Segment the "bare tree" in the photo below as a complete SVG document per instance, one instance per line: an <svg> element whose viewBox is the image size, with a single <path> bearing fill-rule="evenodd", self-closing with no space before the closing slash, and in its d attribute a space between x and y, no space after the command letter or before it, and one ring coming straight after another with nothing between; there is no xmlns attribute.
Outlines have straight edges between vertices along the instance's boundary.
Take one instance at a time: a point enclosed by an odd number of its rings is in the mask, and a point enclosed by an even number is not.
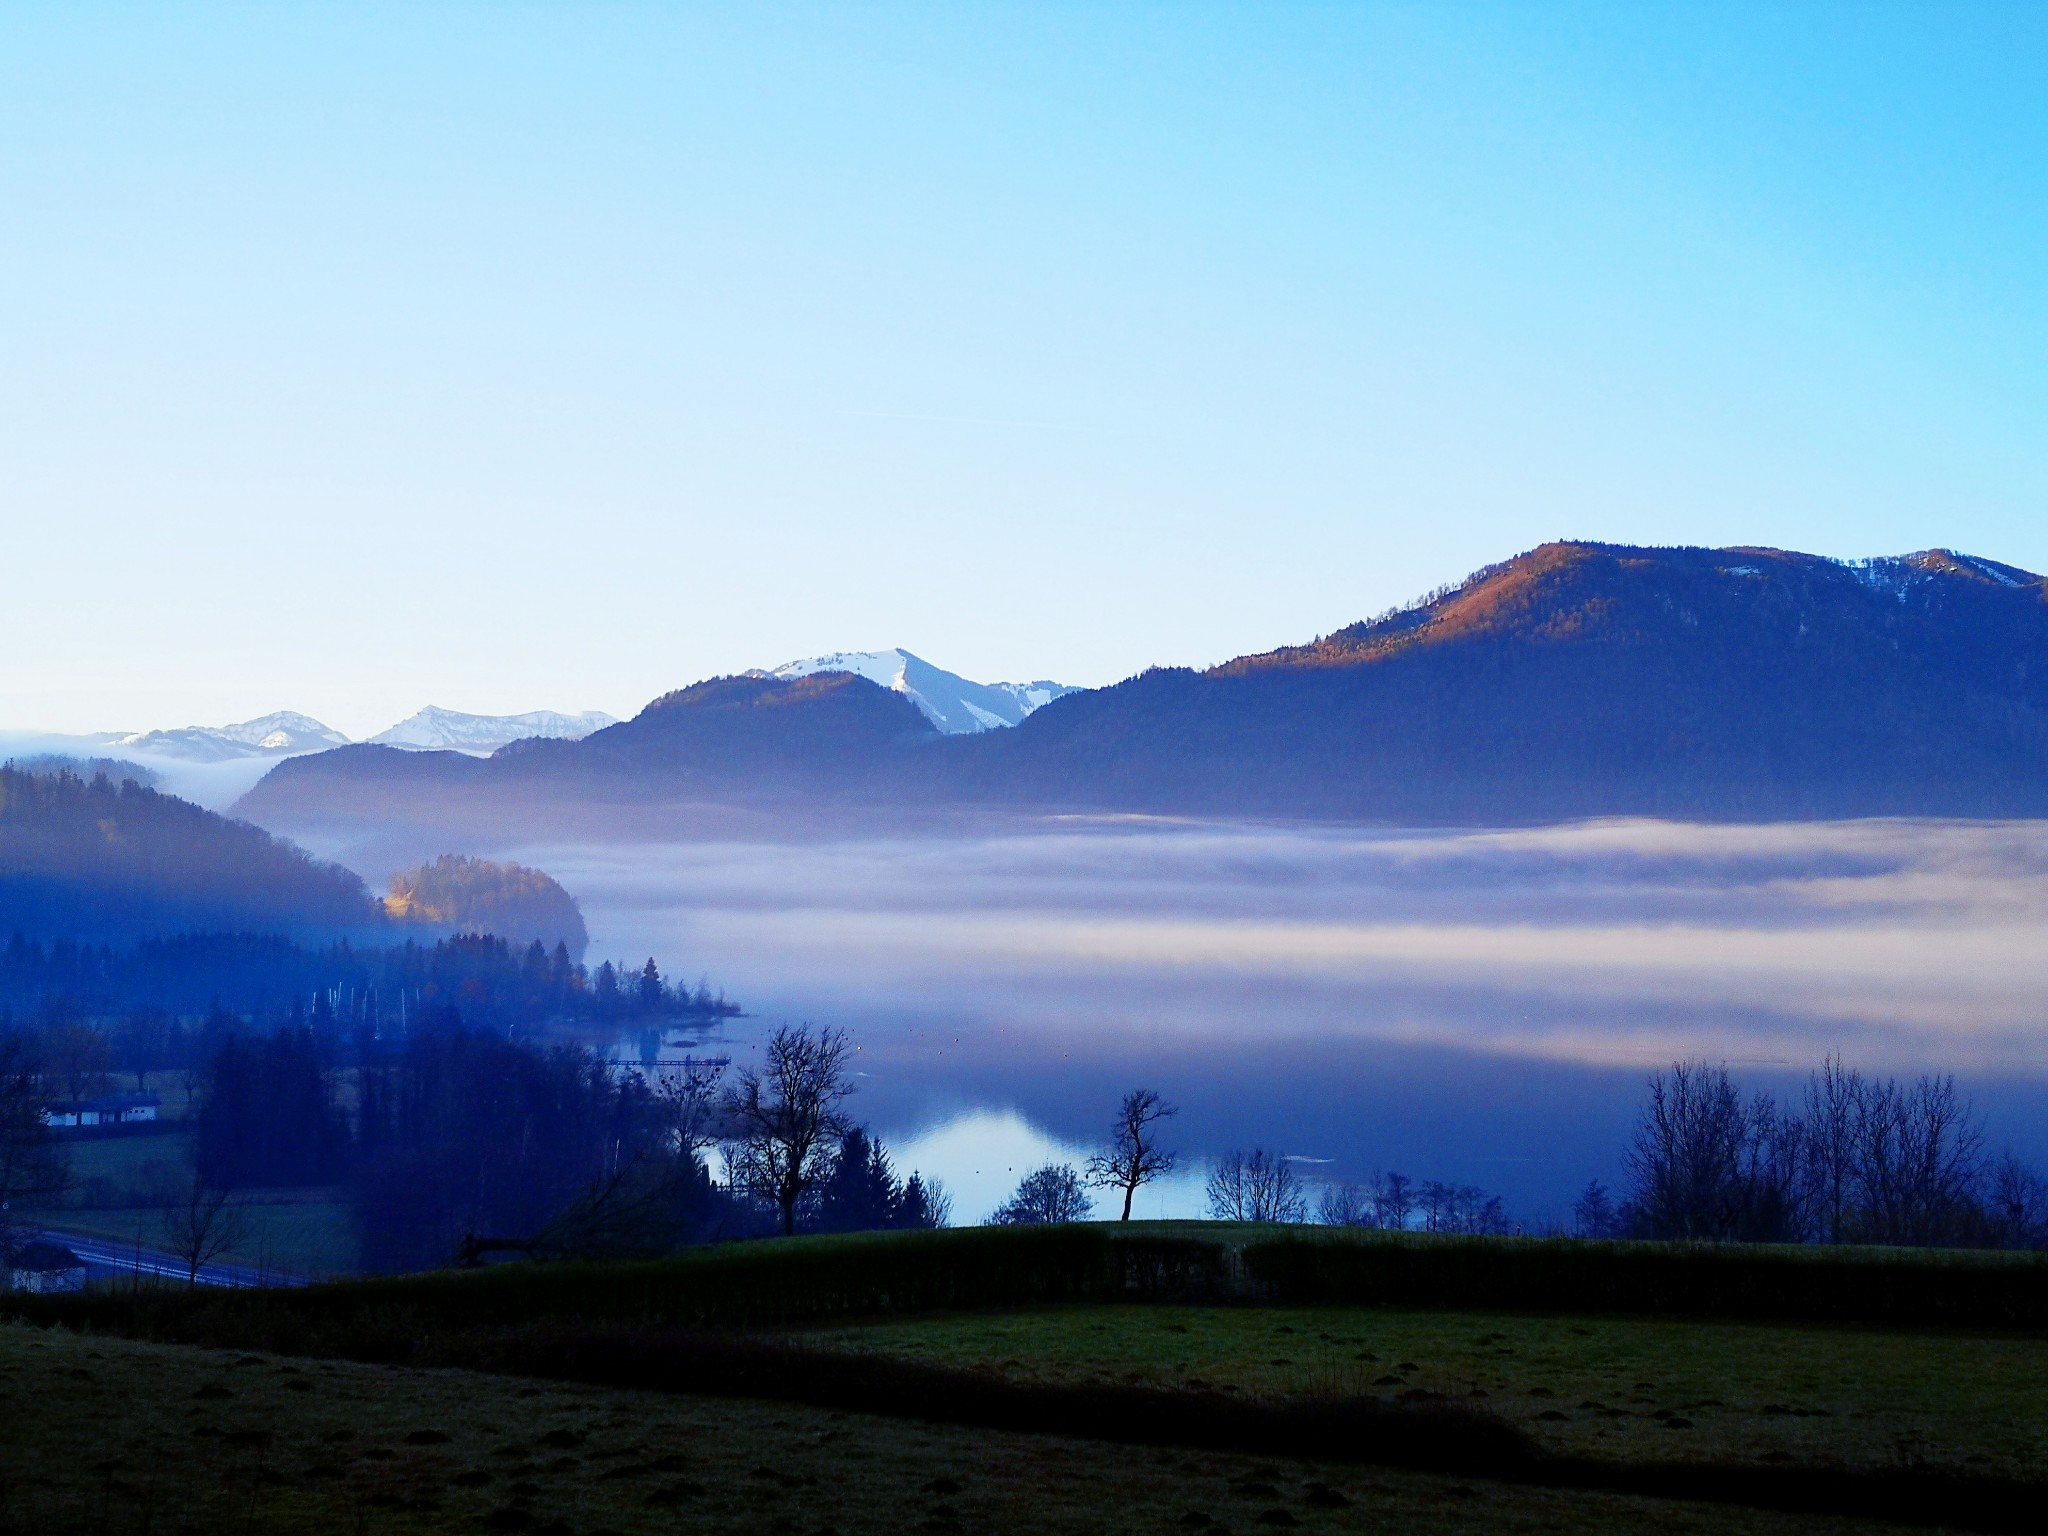
<svg viewBox="0 0 2048 1536"><path fill-rule="evenodd" d="M829 1172L838 1139L848 1128L838 1109L853 1090L847 1079L847 1061L854 1047L844 1031L785 1026L776 1030L767 1043L761 1069L744 1068L722 1098L723 1133L729 1181L736 1190L776 1206L785 1235L794 1235L799 1206L807 1192Z"/></svg>
<svg viewBox="0 0 2048 1536"><path fill-rule="evenodd" d="M1573 1205L1574 1235L1584 1239L1605 1239L1620 1235L1620 1216L1608 1190L1596 1178L1589 1182Z"/></svg>
<svg viewBox="0 0 2048 1536"><path fill-rule="evenodd" d="M2002 1247L2021 1249L2048 1247L2048 1182L2008 1151L1993 1168L1987 1192L1987 1215L1993 1236Z"/></svg>
<svg viewBox="0 0 2048 1536"><path fill-rule="evenodd" d="M1858 1153L1869 1089L1860 1073L1846 1068L1838 1055L1829 1055L1810 1077L1805 1092L1806 1169L1809 1207L1822 1243L1847 1242L1857 1199Z"/></svg>
<svg viewBox="0 0 2048 1536"><path fill-rule="evenodd" d="M46 1123L42 1063L29 1041L16 1033L0 1034L0 1270L4 1270L8 1254L17 1244L26 1213L60 1198L70 1187L68 1164Z"/></svg>
<svg viewBox="0 0 2048 1536"><path fill-rule="evenodd" d="M1649 1079L1650 1097L1625 1160L1632 1183L1631 1198L1651 1236L1719 1240L1734 1236L1732 1219L1749 1125L1742 1101L1725 1068L1684 1061Z"/></svg>
<svg viewBox="0 0 2048 1536"><path fill-rule="evenodd" d="M1092 1213L1093 1203L1083 1188L1080 1175L1071 1165L1048 1163L1025 1177L1010 1200L995 1212L989 1223L993 1225L1052 1225L1083 1221Z"/></svg>
<svg viewBox="0 0 2048 1536"><path fill-rule="evenodd" d="M651 1087L673 1151L685 1158L698 1156L716 1141L719 1100L717 1090L720 1068L693 1060L658 1066Z"/></svg>
<svg viewBox="0 0 2048 1536"><path fill-rule="evenodd" d="M1372 1224L1384 1230L1406 1231L1415 1209L1412 1182L1407 1175L1395 1171L1381 1175L1375 1171L1372 1181Z"/></svg>
<svg viewBox="0 0 2048 1536"><path fill-rule="evenodd" d="M1346 1183L1324 1186L1319 1193L1316 1208L1316 1222L1325 1226L1370 1227L1373 1223L1370 1199L1356 1183Z"/></svg>
<svg viewBox="0 0 2048 1536"><path fill-rule="evenodd" d="M1393 1231L1406 1231L1418 1207L1412 1179L1398 1172L1385 1173L1375 1170L1362 1185L1350 1183L1324 1187L1318 1199L1316 1220L1325 1225L1362 1227Z"/></svg>
<svg viewBox="0 0 2048 1536"><path fill-rule="evenodd" d="M1729 1221L1730 1235L1746 1241L1785 1243L1803 1241L1808 1231L1807 1197L1810 1180L1807 1170L1808 1134L1802 1120L1781 1110L1768 1095L1756 1094L1745 1109L1744 1130Z"/></svg>
<svg viewBox="0 0 2048 1536"><path fill-rule="evenodd" d="M200 1270L245 1243L249 1233L248 1208L227 1191L195 1176L186 1192L166 1207L160 1220L166 1249L187 1266L188 1284L196 1286Z"/></svg>
<svg viewBox="0 0 2048 1536"><path fill-rule="evenodd" d="M1424 1182L1419 1188L1417 1201L1424 1231L1437 1234L1478 1235L1502 1235L1515 1230L1504 1213L1502 1200L1478 1187L1433 1180Z"/></svg>
<svg viewBox="0 0 2048 1536"><path fill-rule="evenodd" d="M1214 1165L1205 1184L1211 1216L1225 1220L1276 1223L1298 1223L1307 1220L1307 1201L1286 1157L1256 1148L1249 1154L1233 1149Z"/></svg>
<svg viewBox="0 0 2048 1536"><path fill-rule="evenodd" d="M1091 1158L1086 1179L1094 1187L1122 1190L1121 1221L1129 1221L1135 1191L1169 1172L1176 1164L1175 1154L1160 1149L1156 1142L1160 1123L1178 1113L1177 1107L1166 1104L1157 1092L1139 1087L1124 1095L1108 1149Z"/></svg>
<svg viewBox="0 0 2048 1536"><path fill-rule="evenodd" d="M1866 1094L1859 1149L1859 1169L1865 1238L1884 1244L1943 1245L1965 1240L1975 1211L1975 1194L1982 1173L1983 1133L1972 1111L1957 1091L1952 1077L1923 1077L1907 1086L1888 1079L1870 1086Z"/></svg>

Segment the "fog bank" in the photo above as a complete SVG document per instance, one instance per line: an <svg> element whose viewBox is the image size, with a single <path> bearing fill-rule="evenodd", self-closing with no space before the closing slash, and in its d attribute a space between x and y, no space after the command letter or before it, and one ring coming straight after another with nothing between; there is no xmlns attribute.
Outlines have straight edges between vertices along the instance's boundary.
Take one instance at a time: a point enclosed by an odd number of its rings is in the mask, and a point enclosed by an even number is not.
<svg viewBox="0 0 2048 1536"><path fill-rule="evenodd" d="M2048 824L1872 822L1735 827L1628 821L1474 834L1064 820L953 838L527 847L516 856L551 871L582 900L600 958L682 957L764 1018L853 1026L863 1042L863 1112L896 1136L924 1135L960 1114L1022 1115L1051 1146L1090 1140L1121 1084L1150 1082L1186 1106L1176 1131L1192 1153L1263 1141L1345 1177L1379 1166L1491 1185L1539 1215L1594 1173L1610 1178L1644 1071L1682 1055L1724 1059L1762 1086L1779 1086L1830 1050L1878 1071L1954 1070L1983 1094L1995 1137L2027 1145L2041 1117L2040 1005L2048 985Z"/></svg>

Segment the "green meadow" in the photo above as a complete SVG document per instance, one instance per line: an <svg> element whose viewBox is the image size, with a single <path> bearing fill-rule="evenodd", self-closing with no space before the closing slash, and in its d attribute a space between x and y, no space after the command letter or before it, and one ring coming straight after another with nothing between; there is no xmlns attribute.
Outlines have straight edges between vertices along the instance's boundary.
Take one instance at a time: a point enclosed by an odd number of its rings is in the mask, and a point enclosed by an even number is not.
<svg viewBox="0 0 2048 1536"><path fill-rule="evenodd" d="M0 1530L613 1531L1613 1531L2032 1530L2048 1489L2048 1333L2032 1325L2042 1268L1968 1256L1734 1255L1714 1250L1401 1241L1392 1272L1405 1293L1420 1266L1440 1266L1452 1304L1289 1301L1283 1283L1301 1261L1261 1265L1259 1231L1131 1226L798 1238L639 1262L526 1265L254 1293L117 1288L72 1298L11 1298L0 1331L0 1413L9 1427ZM1965 1322L1942 1326L1763 1318L1774 1276L1795 1314L1832 1288L1849 1316L1892 1311L1908 1296ZM1601 1296L1656 1278L1633 1310L1563 1308L1544 1281L1578 1264ZM1351 1238L1305 1234L1292 1241L1343 1247Z"/></svg>
<svg viewBox="0 0 2048 1536"><path fill-rule="evenodd" d="M0 1324L0 1417L8 1426L0 1476L0 1530L189 1533L284 1531L353 1536L451 1531L565 1533L779 1533L1208 1531L1451 1532L1781 1533L1790 1536L1841 1530L1837 1521L1602 1493L1503 1487L1454 1478L1273 1458L1126 1446L746 1401L145 1343Z"/></svg>

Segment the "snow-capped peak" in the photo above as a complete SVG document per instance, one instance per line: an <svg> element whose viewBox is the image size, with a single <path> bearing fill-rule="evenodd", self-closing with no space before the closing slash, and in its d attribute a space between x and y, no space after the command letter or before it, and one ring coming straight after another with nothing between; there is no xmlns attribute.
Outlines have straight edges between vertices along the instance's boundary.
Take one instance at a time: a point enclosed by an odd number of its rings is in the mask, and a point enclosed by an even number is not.
<svg viewBox="0 0 2048 1536"><path fill-rule="evenodd" d="M1064 684L1041 680L1028 683L978 683L931 664L899 647L881 651L836 653L787 663L757 675L794 678L829 672L852 673L907 697L941 733L967 734L1012 726L1054 699L1079 690Z"/></svg>
<svg viewBox="0 0 2048 1536"><path fill-rule="evenodd" d="M240 723L217 727L194 726L178 729L145 731L108 738L106 746L158 753L200 761L217 761L253 755L291 755L347 744L348 738L310 717L290 711L279 711Z"/></svg>
<svg viewBox="0 0 2048 1536"><path fill-rule="evenodd" d="M541 710L506 717L470 714L430 705L368 740L372 743L408 750L450 750L483 757L514 741L538 737L575 740L617 723L616 717L595 710L572 714Z"/></svg>
<svg viewBox="0 0 2048 1536"><path fill-rule="evenodd" d="M1929 549L1910 554L1847 562L1845 567L1869 589L1904 603L1915 589L1939 575L1962 576L2009 589L2039 588L2043 578L2034 573L1996 561L1943 549Z"/></svg>

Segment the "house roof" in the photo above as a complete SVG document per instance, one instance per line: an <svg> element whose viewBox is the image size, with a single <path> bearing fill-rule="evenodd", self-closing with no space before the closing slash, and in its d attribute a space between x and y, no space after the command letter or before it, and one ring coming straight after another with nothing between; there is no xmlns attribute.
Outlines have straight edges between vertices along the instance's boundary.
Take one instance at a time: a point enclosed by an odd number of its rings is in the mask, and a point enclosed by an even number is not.
<svg viewBox="0 0 2048 1536"><path fill-rule="evenodd" d="M17 1245L7 1257L7 1267L17 1270L47 1272L85 1268L85 1261L69 1249L58 1243L43 1238Z"/></svg>

